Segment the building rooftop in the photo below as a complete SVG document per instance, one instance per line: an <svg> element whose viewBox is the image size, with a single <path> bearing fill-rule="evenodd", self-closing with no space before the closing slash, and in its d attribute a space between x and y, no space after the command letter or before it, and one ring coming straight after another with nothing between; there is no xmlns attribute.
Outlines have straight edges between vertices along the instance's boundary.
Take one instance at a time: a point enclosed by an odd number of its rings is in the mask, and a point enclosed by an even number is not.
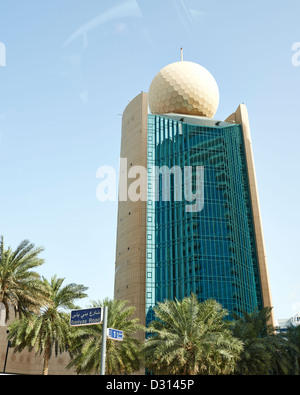
<svg viewBox="0 0 300 395"><path fill-rule="evenodd" d="M291 317L292 318L284 319L280 319L276 320L275 324L278 329L279 327L279 330L285 330L290 326L299 326L300 324L300 312L298 312L298 313Z"/></svg>
<svg viewBox="0 0 300 395"><path fill-rule="evenodd" d="M167 117L173 119L177 121L181 121L190 124L195 125L199 125L204 126L213 127L217 126L224 127L232 126L232 123L217 120L210 118L199 116L188 115L182 114L169 113L167 114L160 114L160 116L165 117Z"/></svg>

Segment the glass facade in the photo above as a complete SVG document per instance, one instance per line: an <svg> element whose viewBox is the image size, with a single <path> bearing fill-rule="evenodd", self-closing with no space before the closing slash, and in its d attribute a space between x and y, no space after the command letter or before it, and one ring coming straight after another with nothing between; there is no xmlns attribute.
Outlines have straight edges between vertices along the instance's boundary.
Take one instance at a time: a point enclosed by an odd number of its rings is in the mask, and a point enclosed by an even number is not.
<svg viewBox="0 0 300 395"><path fill-rule="evenodd" d="M251 312L257 307L262 308L262 296L259 275L257 254L242 132L241 126L202 118L185 117L184 121L171 117L148 114L147 166L148 170L147 235L146 268L146 325L153 319L153 307L166 299L181 299L193 293L197 295L200 302L210 298L216 299L230 312L240 314L244 311ZM200 185L204 186L201 193L205 203L199 211L191 212L186 208L192 203L185 199L188 180L191 180L193 194ZM163 168L170 169L182 169L174 175L170 170L169 182L165 183L164 173L159 175L158 170ZM184 175L186 168L193 169L193 176L189 179ZM202 184L198 183L199 175L196 168L202 169Z"/></svg>

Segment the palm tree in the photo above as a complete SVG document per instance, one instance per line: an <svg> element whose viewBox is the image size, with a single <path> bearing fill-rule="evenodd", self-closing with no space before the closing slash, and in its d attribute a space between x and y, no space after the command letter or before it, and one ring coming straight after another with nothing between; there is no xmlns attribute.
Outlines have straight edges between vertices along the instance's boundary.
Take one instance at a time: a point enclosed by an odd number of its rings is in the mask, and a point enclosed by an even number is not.
<svg viewBox="0 0 300 395"><path fill-rule="evenodd" d="M72 329L69 324L69 315L65 310L77 308L73 301L87 297L84 292L88 289L82 285L70 284L63 286L64 278L58 278L55 274L49 283L44 277L43 283L50 296L51 303L43 308L39 314L22 315L20 319L13 322L9 328L9 338L12 342L12 346L15 352L21 351L27 347L30 351L35 349L36 353L43 354L44 361L42 375L48 375L48 364L54 348L55 356L65 351L69 351L71 346L70 335Z"/></svg>
<svg viewBox="0 0 300 395"><path fill-rule="evenodd" d="M135 308L127 305L127 302L123 300L114 300L106 299L102 301L93 301L91 307L99 307L108 306L108 314L107 323L108 327L123 331L123 342L107 339L106 350L106 364L105 371L107 375L118 374L126 374L136 371L140 368L141 360L141 342L136 338L137 331L144 330L142 326L137 323L138 319L132 319ZM73 337L74 345L72 351L76 354L68 366L68 368L75 367L77 373L90 374L99 374L101 361L102 333L102 325L92 325L88 326L78 327Z"/></svg>
<svg viewBox="0 0 300 395"><path fill-rule="evenodd" d="M291 368L289 372L289 374L296 375L300 375L300 326L289 326L286 332L281 333L278 335L287 341L288 352L290 356L291 362Z"/></svg>
<svg viewBox="0 0 300 395"><path fill-rule="evenodd" d="M47 294L44 288L39 274L31 269L41 266L45 261L39 257L44 248L39 247L37 248L27 240L22 241L14 252L10 247L6 249L4 243L3 235L1 236L0 243L0 301L4 304L6 311L6 322L9 318L9 306L13 307L16 314L25 314L28 312L38 312L42 304L47 303Z"/></svg>
<svg viewBox="0 0 300 395"><path fill-rule="evenodd" d="M228 323L225 319L227 312L214 300L208 300L200 304L196 295L192 295L180 301L167 300L163 303L159 303L154 309L156 318L147 329L152 335L146 340L144 349L147 368L155 374L185 374L189 375L200 374L231 374L234 370L237 361L242 348L242 343L232 336Z"/></svg>
<svg viewBox="0 0 300 395"><path fill-rule="evenodd" d="M236 374L248 375L289 374L290 365L286 340L276 334L275 329L272 325L268 324L272 308L266 307L260 310L256 309L251 313L244 312L242 316L233 315L234 319L232 326L233 335L241 340L244 344L244 349L242 353L236 369Z"/></svg>

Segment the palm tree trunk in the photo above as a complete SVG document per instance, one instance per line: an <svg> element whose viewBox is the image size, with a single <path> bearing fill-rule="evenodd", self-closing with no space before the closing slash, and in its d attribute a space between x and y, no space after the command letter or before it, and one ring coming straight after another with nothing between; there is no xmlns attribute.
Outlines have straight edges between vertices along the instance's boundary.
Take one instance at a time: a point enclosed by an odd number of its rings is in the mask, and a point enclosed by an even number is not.
<svg viewBox="0 0 300 395"><path fill-rule="evenodd" d="M48 339L47 342L44 354L44 358L43 371L42 375L48 375L49 368L48 370L50 355L50 339Z"/></svg>

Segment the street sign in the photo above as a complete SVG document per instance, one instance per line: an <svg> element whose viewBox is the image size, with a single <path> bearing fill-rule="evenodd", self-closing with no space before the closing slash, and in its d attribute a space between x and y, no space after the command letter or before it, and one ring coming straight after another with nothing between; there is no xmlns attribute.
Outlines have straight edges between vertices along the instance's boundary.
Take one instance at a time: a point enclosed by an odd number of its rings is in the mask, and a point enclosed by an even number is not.
<svg viewBox="0 0 300 395"><path fill-rule="evenodd" d="M77 310L73 310L71 311L70 320L70 326L82 326L89 325L102 324L103 320L103 308L101 307L96 307L98 308L93 308Z"/></svg>
<svg viewBox="0 0 300 395"><path fill-rule="evenodd" d="M123 341L123 331L110 328L108 328L107 331L107 337L110 339L118 341Z"/></svg>

